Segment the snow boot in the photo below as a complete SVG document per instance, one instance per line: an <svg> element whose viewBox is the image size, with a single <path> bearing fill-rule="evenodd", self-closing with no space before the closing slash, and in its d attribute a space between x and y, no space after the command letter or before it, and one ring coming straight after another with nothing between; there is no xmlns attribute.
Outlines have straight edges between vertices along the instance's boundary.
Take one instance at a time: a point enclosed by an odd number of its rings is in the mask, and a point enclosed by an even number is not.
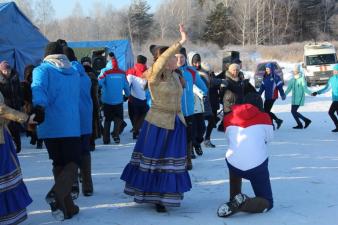
<svg viewBox="0 0 338 225"><path fill-rule="evenodd" d="M238 194L229 202L223 204L218 208L217 215L220 217L227 217L232 215L240 211L240 208L243 203L244 205L244 203L248 197L245 195L241 193L239 194Z"/></svg>
<svg viewBox="0 0 338 225"><path fill-rule="evenodd" d="M210 140L205 140L204 143L205 147L210 148L215 148L216 147L213 143L212 144Z"/></svg>
<svg viewBox="0 0 338 225"><path fill-rule="evenodd" d="M310 125L312 121L309 119L305 120L304 130L305 129Z"/></svg>
<svg viewBox="0 0 338 225"><path fill-rule="evenodd" d="M93 194L93 185L91 173L91 156L89 155L85 155L84 157L83 155L80 171L81 169L82 185L82 192L84 196L92 196Z"/></svg>
<svg viewBox="0 0 338 225"><path fill-rule="evenodd" d="M276 120L277 127L275 128L279 129L281 126L283 122L283 120L279 119Z"/></svg>
<svg viewBox="0 0 338 225"><path fill-rule="evenodd" d="M266 212L270 209L270 205L269 201L261 197L256 197L252 198L247 198L244 203L240 206L240 211L250 213L262 213Z"/></svg>
<svg viewBox="0 0 338 225"><path fill-rule="evenodd" d="M302 124L298 124L298 125L293 127L293 129L303 129L303 125Z"/></svg>

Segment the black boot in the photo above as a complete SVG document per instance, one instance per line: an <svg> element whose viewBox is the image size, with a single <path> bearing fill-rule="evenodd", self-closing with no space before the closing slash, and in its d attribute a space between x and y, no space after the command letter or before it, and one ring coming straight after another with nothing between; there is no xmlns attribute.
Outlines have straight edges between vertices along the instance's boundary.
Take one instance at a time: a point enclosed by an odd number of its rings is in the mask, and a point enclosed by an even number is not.
<svg viewBox="0 0 338 225"><path fill-rule="evenodd" d="M309 119L305 120L304 130L305 129L310 125L312 121Z"/></svg>
<svg viewBox="0 0 338 225"><path fill-rule="evenodd" d="M293 129L303 129L303 125L301 124L296 125L298 126L293 127Z"/></svg>
<svg viewBox="0 0 338 225"><path fill-rule="evenodd" d="M84 196L92 196L93 194L93 185L91 173L91 156L89 155L85 155L87 156L83 156L80 171L81 169L82 183L82 192Z"/></svg>
<svg viewBox="0 0 338 225"><path fill-rule="evenodd" d="M202 156L203 155L203 151L200 145L199 144L195 146L194 147L195 151L197 155Z"/></svg>
<svg viewBox="0 0 338 225"><path fill-rule="evenodd" d="M279 129L281 126L283 122L283 120L279 119L276 120L277 127L275 128Z"/></svg>
<svg viewBox="0 0 338 225"><path fill-rule="evenodd" d="M165 206L160 204L156 204L156 211L159 213L163 213L167 212L166 207Z"/></svg>

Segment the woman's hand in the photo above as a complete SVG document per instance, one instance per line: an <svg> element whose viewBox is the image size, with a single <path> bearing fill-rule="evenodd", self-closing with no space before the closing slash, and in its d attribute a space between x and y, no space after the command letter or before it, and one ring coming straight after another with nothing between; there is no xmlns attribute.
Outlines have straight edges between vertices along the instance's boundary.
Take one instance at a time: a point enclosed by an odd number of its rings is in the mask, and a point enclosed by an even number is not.
<svg viewBox="0 0 338 225"><path fill-rule="evenodd" d="M179 41L182 46L187 40L188 38L188 36L184 28L183 24L179 24L179 29L181 36L181 40Z"/></svg>

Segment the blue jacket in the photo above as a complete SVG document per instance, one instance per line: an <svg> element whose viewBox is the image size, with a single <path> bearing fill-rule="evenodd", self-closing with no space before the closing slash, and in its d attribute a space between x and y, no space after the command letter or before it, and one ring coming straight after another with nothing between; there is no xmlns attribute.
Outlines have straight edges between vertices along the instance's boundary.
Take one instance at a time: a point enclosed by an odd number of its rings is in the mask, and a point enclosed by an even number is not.
<svg viewBox="0 0 338 225"><path fill-rule="evenodd" d="M322 89L316 92L319 94L322 94L329 91L331 88L332 90L332 101L338 101L338 75L333 75L329 80L325 87Z"/></svg>
<svg viewBox="0 0 338 225"><path fill-rule="evenodd" d="M49 59L45 59L40 65L33 70L33 80L31 86L32 90L33 106L40 105L45 109L45 120L37 127L38 136L40 139L49 138L76 137L80 137L80 111L79 107L80 93L80 74L73 68L65 55L49 55Z"/></svg>
<svg viewBox="0 0 338 225"><path fill-rule="evenodd" d="M80 73L80 115L81 131L81 135L85 135L90 134L92 133L93 105L91 95L91 86L92 84L90 79L81 63L77 61L72 61L71 63L73 68Z"/></svg>
<svg viewBox="0 0 338 225"><path fill-rule="evenodd" d="M198 88L202 90L203 93L206 97L208 89L205 84L201 78L198 72L195 68L185 65L179 68L180 72L181 70L182 75L186 82L185 87L183 90L182 101L182 112L185 117L190 116L194 114L194 100L193 85L195 84Z"/></svg>
<svg viewBox="0 0 338 225"><path fill-rule="evenodd" d="M282 97L285 97L285 94L283 88L283 83L280 77L272 72L270 75L264 75L264 77L261 85L259 91L259 95L261 95L264 91L265 93L265 98L266 100L271 99L277 99L278 97L278 90Z"/></svg>
<svg viewBox="0 0 338 225"><path fill-rule="evenodd" d="M119 69L118 68L116 60L113 60L113 69L110 69L104 68L98 78L99 84L99 85L102 89L102 94L101 99L103 103L111 105L115 105L123 103L123 95L122 91L124 91L125 96L129 96L130 95L130 91L128 82L126 78L125 72Z"/></svg>

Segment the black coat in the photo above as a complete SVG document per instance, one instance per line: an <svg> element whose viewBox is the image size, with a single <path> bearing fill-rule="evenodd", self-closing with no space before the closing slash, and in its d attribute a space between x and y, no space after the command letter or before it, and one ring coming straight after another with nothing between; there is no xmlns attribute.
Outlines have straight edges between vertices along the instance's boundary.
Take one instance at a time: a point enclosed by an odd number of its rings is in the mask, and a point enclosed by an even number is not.
<svg viewBox="0 0 338 225"><path fill-rule="evenodd" d="M19 110L20 110L23 105L23 101L21 89L20 81L17 73L13 70L12 71L9 77L4 76L0 71L0 91L4 97L5 103L8 106L14 109Z"/></svg>

